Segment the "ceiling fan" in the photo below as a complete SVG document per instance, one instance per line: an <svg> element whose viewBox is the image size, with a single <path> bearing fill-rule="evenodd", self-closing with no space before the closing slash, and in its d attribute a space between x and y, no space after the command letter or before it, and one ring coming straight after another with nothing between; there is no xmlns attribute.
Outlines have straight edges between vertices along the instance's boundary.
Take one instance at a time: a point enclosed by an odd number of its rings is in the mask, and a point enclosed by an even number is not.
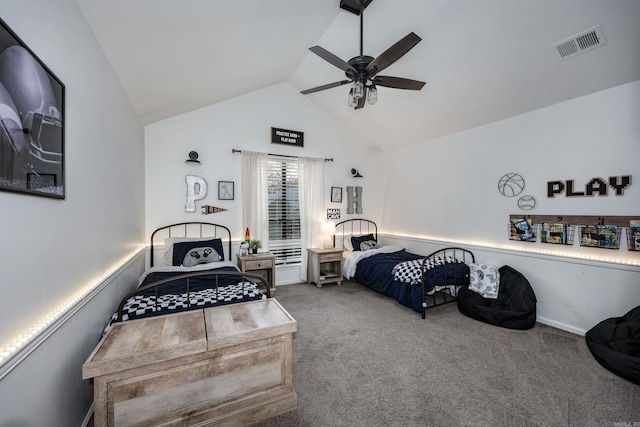
<svg viewBox="0 0 640 427"><path fill-rule="evenodd" d="M372 0L356 0L359 5L360 25L360 55L353 58L346 62L320 46L314 46L308 49L328 62L344 71L347 79L301 91L305 95L351 83L354 82L349 93L349 106L359 109L365 107L365 100L372 104L377 103L377 91L376 86L380 86L398 89L413 90L421 90L426 83L421 81L397 77L377 75L378 73L394 63L422 40L413 31L375 58L363 54L363 15L364 9ZM355 10L345 9L357 14Z"/></svg>

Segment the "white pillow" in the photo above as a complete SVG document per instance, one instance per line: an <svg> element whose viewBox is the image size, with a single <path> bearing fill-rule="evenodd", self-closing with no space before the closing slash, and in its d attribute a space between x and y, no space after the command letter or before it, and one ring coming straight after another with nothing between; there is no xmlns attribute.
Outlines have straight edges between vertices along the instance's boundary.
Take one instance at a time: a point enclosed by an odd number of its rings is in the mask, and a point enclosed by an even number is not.
<svg viewBox="0 0 640 427"><path fill-rule="evenodd" d="M354 249L352 244L350 236L348 237L344 237L343 242L343 246L344 250L348 251L353 252Z"/></svg>
<svg viewBox="0 0 640 427"><path fill-rule="evenodd" d="M469 264L470 274L470 280L469 289L480 294L485 298L494 299L498 298L498 293L500 281L499 272L499 268L495 266L491 266L483 264L475 264Z"/></svg>

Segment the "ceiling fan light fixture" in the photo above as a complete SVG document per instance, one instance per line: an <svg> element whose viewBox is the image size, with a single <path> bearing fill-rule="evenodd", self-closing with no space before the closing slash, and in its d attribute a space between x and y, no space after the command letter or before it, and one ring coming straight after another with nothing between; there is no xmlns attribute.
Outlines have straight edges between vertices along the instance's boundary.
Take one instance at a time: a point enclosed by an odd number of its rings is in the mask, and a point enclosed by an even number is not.
<svg viewBox="0 0 640 427"><path fill-rule="evenodd" d="M358 103L358 101L356 97L355 99L353 92L353 88L351 88L348 95L348 106L351 107L356 107Z"/></svg>
<svg viewBox="0 0 640 427"><path fill-rule="evenodd" d="M364 85L361 80L356 80L353 85L352 92L353 90L353 97L357 99L363 98L364 94Z"/></svg>
<svg viewBox="0 0 640 427"><path fill-rule="evenodd" d="M377 88L373 84L368 88L367 95L367 102L371 105L373 105L377 103Z"/></svg>

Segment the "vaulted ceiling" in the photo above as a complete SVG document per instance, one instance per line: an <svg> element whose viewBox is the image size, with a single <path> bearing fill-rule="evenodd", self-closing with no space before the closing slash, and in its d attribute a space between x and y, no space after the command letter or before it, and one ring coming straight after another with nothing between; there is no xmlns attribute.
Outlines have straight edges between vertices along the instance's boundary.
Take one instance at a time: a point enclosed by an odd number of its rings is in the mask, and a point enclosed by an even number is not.
<svg viewBox="0 0 640 427"><path fill-rule="evenodd" d="M378 87L378 104L355 110L347 106L348 85L302 96L339 121L357 138L384 152L514 116L570 99L640 79L640 0L374 0L364 12L364 54L375 57L412 31L423 40L382 74L427 81L421 92ZM77 1L144 125L286 81L298 91L345 79L344 72L310 52L308 48L317 44L346 61L360 53L360 17L339 8L339 0L109 0L77 0ZM599 25L605 44L562 60L553 45Z"/></svg>

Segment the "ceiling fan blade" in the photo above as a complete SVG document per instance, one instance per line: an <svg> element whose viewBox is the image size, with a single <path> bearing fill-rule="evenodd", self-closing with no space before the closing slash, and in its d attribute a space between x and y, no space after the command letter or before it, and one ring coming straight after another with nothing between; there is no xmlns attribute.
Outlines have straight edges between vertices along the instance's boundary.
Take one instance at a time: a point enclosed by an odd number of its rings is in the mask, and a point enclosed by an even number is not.
<svg viewBox="0 0 640 427"><path fill-rule="evenodd" d="M300 92L302 94L308 94L340 86L347 84L351 82L351 80L343 80L336 82L327 84L313 88L305 90Z"/></svg>
<svg viewBox="0 0 640 427"><path fill-rule="evenodd" d="M319 46L314 46L308 49L328 62L344 71L345 72L350 71L354 73L358 73L357 72L354 67L353 67L345 61L323 48Z"/></svg>
<svg viewBox="0 0 640 427"><path fill-rule="evenodd" d="M363 89L363 95L362 97L358 99L358 102L354 109L360 109L364 107L366 103L367 95L367 89L366 85Z"/></svg>
<svg viewBox="0 0 640 427"><path fill-rule="evenodd" d="M379 72L383 70L398 60L418 43L422 40L419 36L412 32L406 36L385 51L376 58L367 66L366 71L370 77L374 76Z"/></svg>
<svg viewBox="0 0 640 427"><path fill-rule="evenodd" d="M426 83L426 82L403 78L388 76L377 76L373 79L374 85L380 86L398 89L415 90L421 90Z"/></svg>

